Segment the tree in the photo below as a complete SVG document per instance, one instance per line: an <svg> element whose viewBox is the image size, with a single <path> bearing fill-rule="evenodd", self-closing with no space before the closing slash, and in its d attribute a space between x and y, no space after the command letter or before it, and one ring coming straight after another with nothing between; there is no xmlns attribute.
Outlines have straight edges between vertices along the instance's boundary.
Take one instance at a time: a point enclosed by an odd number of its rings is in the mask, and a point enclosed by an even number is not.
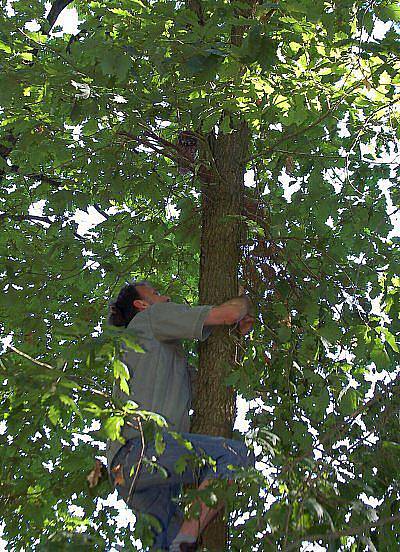
<svg viewBox="0 0 400 552"><path fill-rule="evenodd" d="M231 331L219 329L211 341L199 349L200 388L192 429L229 436L234 421L236 392L251 402L247 418L257 457L269 469L244 473L236 499L226 490L229 550L297 550L302 542L317 541L333 550L396 549L400 534L399 495L399 253L392 223L400 199L397 187L399 7L397 3L317 0L265 2L111 0L74 3L81 21L78 35L55 34L57 13L70 2L56 2L46 20L44 2L15 1L7 12L4 0L0 39L2 75L0 148L1 178L1 331L6 339L1 357L3 432L1 489L6 538L11 548L50 549L85 547L100 551L119 538L130 550L132 531L115 528L115 509L100 501L111 491L96 458L107 436L115 436L135 407L115 404L110 395L114 376L126 385L126 373L118 358L121 333L103 329L107 301L129 276L145 277L165 288L174 300L216 304L237 293L239 282L251 297L259 320L246 343ZM80 233L73 215L89 208L98 212L100 222L88 233ZM199 148L194 157L178 141L180 131L193 132ZM222 524L206 539L210 549L224 541ZM136 523L133 535L148 542L149 523ZM386 33L376 34L378 21L387 23ZM375 509L364 502L365 495L377 499ZM188 353L197 361L196 349L187 343ZM39 32L25 25L37 20ZM244 184L245 170L255 181ZM86 433L93 441L74 438Z"/></svg>

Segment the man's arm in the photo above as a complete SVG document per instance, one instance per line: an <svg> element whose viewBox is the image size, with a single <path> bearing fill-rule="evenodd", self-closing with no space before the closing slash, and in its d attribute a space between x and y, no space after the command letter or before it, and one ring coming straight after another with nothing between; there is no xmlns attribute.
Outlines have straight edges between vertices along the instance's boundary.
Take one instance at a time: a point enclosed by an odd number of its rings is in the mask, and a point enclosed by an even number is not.
<svg viewBox="0 0 400 552"><path fill-rule="evenodd" d="M238 324L238 325L237 329L241 335L245 335L251 331L253 327L256 318L251 315L246 315L243 319L242 318Z"/></svg>
<svg viewBox="0 0 400 552"><path fill-rule="evenodd" d="M251 303L248 297L244 295L245 296L236 297L218 306L212 308L208 314L204 322L204 326L227 325L231 325L236 323L243 319L245 316L250 314Z"/></svg>

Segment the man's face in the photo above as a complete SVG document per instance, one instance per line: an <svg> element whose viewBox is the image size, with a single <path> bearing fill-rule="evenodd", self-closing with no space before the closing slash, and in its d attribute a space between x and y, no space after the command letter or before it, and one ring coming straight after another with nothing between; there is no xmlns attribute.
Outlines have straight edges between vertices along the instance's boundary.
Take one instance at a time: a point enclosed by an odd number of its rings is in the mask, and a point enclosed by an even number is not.
<svg viewBox="0 0 400 552"><path fill-rule="evenodd" d="M141 284L137 284L136 287L140 295L141 299L134 301L134 306L139 310L144 310L148 307L156 303L167 302L171 301L169 296L162 295L149 283L145 283Z"/></svg>

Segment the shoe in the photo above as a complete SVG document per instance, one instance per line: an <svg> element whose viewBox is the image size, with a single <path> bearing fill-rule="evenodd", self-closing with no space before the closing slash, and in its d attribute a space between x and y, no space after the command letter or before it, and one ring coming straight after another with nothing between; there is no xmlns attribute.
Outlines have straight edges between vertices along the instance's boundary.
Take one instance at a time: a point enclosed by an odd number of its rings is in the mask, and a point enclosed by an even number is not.
<svg viewBox="0 0 400 552"><path fill-rule="evenodd" d="M180 552L196 552L198 549L198 543L196 542L194 543L181 543L180 546Z"/></svg>

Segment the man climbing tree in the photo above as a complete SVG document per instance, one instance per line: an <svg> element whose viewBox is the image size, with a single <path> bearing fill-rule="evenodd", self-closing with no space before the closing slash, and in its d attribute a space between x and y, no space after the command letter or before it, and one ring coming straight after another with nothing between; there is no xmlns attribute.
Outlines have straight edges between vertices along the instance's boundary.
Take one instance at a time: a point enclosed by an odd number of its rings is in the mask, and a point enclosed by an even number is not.
<svg viewBox="0 0 400 552"><path fill-rule="evenodd" d="M123 287L116 300L111 304L109 321L112 325L126 327L126 331L134 335L143 349L143 354L128 348L123 358L129 370L129 394L123 392L117 382L114 388L115 398L132 400L142 409L159 413L167 420L169 429L180 433L180 437L192 444L191 455L200 455L204 453L216 461L215 472L209 466L197 471L189 464L182 473L176 473L176 463L189 451L166 431L163 435L164 444L162 453L158 455L154 440L145 443L139 419L127 421L120 435L128 440L123 446L120 441L107 441L107 460L112 480L119 493L134 511L154 516L160 524L161 532L155 531L153 550L169 550L173 552L198 550L196 544L201 533L218 512L222 505L209 508L200 500L199 519L185 520L176 500L182 484L198 484L200 489L206 488L213 477L225 478L231 483L232 471L228 470L228 465L244 467L254 464L254 456L249 455L244 444L234 440L189 433L189 410L191 406L191 384L187 361L180 343L181 339L196 339L203 341L208 338L214 326L237 324L239 332L244 335L250 331L254 320L249 311L250 304L246 296L238 297L215 307L206 305L194 307L170 302L170 297L161 294L149 282L135 282ZM152 474L144 463L144 454L148 460L156 455L157 461L166 472L166 477L158 470Z"/></svg>
<svg viewBox="0 0 400 552"><path fill-rule="evenodd" d="M181 304L183 296L193 309L220 306L238 295L241 284L257 308L257 323L246 338L225 324L203 327L208 339L192 335L185 345L188 355L198 353L198 393L194 396L189 434L232 439L238 430L254 450L258 470L248 470L242 492L218 478L196 493L206 503L211 486L226 505L202 533L203 546L212 551L295 551L314 542L330 550L369 549L397 551L400 538L399 425L400 257L399 242L399 4L394 0L105 0L1 1L0 19L0 316L1 492L3 537L11 550L105 550L117 545L130 552L145 547L155 531L145 513L126 526L119 522L104 464L106 441L119 443L121 429L137 413L149 448L153 439L157 455L169 443L157 423L152 436L150 420L160 421L158 413L142 410L111 395L114 377L128 397L136 388L121 360L121 347L136 350L127 326L111 327L104 320L108 302L131 277L156 283L174 301L150 305L129 320L133 326L158 309ZM131 472L110 472L121 491ZM173 349L148 331L155 351ZM152 462L152 458L137 471L137 484ZM190 489L184 489L182 500L193 498ZM63 25L68 12L74 25Z"/></svg>

